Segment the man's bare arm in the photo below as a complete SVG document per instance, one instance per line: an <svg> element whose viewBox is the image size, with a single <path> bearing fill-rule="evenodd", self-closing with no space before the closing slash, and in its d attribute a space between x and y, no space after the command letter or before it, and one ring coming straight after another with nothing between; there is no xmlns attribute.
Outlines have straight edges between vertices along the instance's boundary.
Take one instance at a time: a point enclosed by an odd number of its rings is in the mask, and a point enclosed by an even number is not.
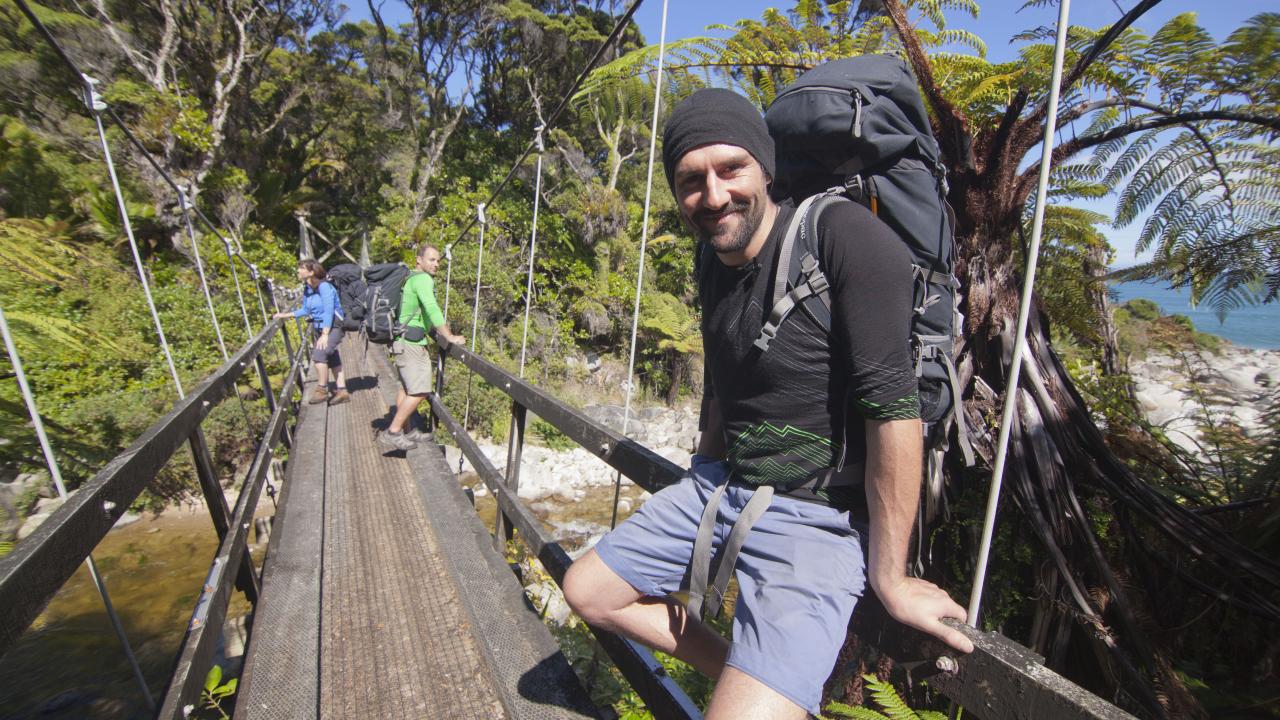
<svg viewBox="0 0 1280 720"><path fill-rule="evenodd" d="M866 426L866 491L870 521L868 561L868 578L889 614L900 622L934 635L962 652L971 652L974 646L964 635L940 622L944 616L965 620L966 611L938 586L923 580L906 576L907 557L918 506L921 481L923 447L920 420L867 421Z"/></svg>
<svg viewBox="0 0 1280 720"><path fill-rule="evenodd" d="M702 425L704 428L700 435L696 451L700 455L710 458L723 460L726 455L723 430L717 402L715 398L711 397L703 404L705 414Z"/></svg>

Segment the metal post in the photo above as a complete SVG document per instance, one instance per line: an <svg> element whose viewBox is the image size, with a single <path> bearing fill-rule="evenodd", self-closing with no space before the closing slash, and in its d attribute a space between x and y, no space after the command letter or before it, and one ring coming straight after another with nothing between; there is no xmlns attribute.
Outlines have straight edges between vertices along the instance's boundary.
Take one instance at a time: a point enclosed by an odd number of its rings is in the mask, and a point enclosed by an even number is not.
<svg viewBox="0 0 1280 720"><path fill-rule="evenodd" d="M967 623L977 626L1007 453L1010 431L1014 421L1022 360L1026 345L1025 337L1043 227L1049 175L1051 168L1053 141L1056 128L1059 94L1067 36L1070 0L1060 0L1053 70L1045 126L1031 241L1027 253L1027 262L1015 335L1015 342L1009 368L1010 373L1006 388L995 462L985 515L974 580L967 612Z"/></svg>
<svg viewBox="0 0 1280 720"><path fill-rule="evenodd" d="M298 211L295 216L299 224L299 234L300 238L299 253L299 260L314 258L315 254L310 239L308 231L308 224L306 220L306 213L302 211Z"/></svg>
<svg viewBox="0 0 1280 720"><path fill-rule="evenodd" d="M5 315L0 307L0 330L34 428L47 464L51 478L61 498L65 501L68 495L58 464L38 410ZM127 660L149 708L154 712L155 702L129 642L124 626L115 611L108 592L91 554L85 560L91 579L101 598L109 620L126 656Z"/></svg>
<svg viewBox="0 0 1280 720"><path fill-rule="evenodd" d="M223 540L230 529L231 509L227 503L214 467L209 449L201 428L197 426L189 439L189 443L194 459L197 477L219 540ZM255 606L260 594L259 580L249 557L246 556L238 571L236 585Z"/></svg>
<svg viewBox="0 0 1280 720"><path fill-rule="evenodd" d="M505 485L514 494L518 491L521 460L525 436L527 409L518 402L512 401L511 421L505 478ZM497 551L504 552L505 542L513 538L512 528L507 522L504 514L499 507L495 521L494 545Z"/></svg>
<svg viewBox="0 0 1280 720"><path fill-rule="evenodd" d="M625 389L624 413L622 433L625 437L628 430L630 409L633 389L639 312L640 308L647 239L648 235L657 132L660 107L667 21L668 1L664 0L663 4L658 61L654 97L654 106L651 123L651 133L642 226L641 245L639 255L627 378ZM615 489L610 528L616 527L622 474L619 470L615 477Z"/></svg>

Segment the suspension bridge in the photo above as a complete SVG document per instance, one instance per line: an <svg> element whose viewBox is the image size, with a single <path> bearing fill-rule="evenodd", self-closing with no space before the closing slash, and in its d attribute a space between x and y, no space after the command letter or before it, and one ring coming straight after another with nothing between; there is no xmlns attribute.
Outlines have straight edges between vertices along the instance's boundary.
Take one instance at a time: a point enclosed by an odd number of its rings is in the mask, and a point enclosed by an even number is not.
<svg viewBox="0 0 1280 720"><path fill-rule="evenodd" d="M0 562L0 655L13 647L79 566L86 563L151 714L164 718L190 718L198 706L234 593L241 593L253 606L234 716L248 718L457 717L564 718L609 716L595 705L528 597L504 551L515 540L559 585L572 560L518 495L527 420L533 413L641 488L653 493L679 479L684 470L626 436L632 385L628 382L622 431L605 426L523 378L540 193L535 190L519 371L508 372L475 353L481 297L479 281L487 224L482 203L454 243L479 239L470 345L440 345L427 429L458 446L499 506L494 527L486 528L437 441L404 453L383 454L372 433L394 403L397 380L385 357L348 340L341 348L353 400L343 405L302 404L315 381L301 327L269 316L288 298L191 201L192 191L165 172L95 91L96 81L82 72L22 0L17 3L83 84L83 99L96 124L122 222L177 398L171 409L70 497L2 308L0 330L53 481L66 503ZM169 680L156 694L141 670L91 553L136 498L183 446L189 447L202 493L220 542L195 601ZM1046 668L1041 657L998 634L958 625L975 644L976 652L959 658L936 642L892 623L870 598L857 611L853 632L941 694L981 718L1121 718L1129 715ZM192 390L184 387L154 301L116 174L103 122L114 123L175 193L223 363ZM201 427L213 408L229 400L250 373L256 374L269 417L255 438L256 451L234 505L227 503ZM701 712L648 649L604 631L592 630L600 646L656 718L697 718ZM488 383L511 400L511 430L505 467L496 467L466 430L469 403L459 418L441 399L449 382ZM214 306L196 231L197 226L223 241L248 342L237 350L227 347ZM537 154L536 184L541 185L542 134L561 116L578 87L634 15L635 2L489 198L502 194L525 159ZM259 570L248 552L249 532L265 491L274 497L281 484L265 559ZM636 324L650 207L646 196L628 377L634 377ZM314 257L307 218L299 215L300 255ZM274 388L266 357L283 358L287 370ZM658 71L651 140L655 139L662 73ZM355 261L344 245L326 239L332 250ZM650 144L648 178L651 189L655 147ZM658 66L665 42L666 3ZM358 261L368 264L367 244ZM239 271L249 274L247 293Z"/></svg>

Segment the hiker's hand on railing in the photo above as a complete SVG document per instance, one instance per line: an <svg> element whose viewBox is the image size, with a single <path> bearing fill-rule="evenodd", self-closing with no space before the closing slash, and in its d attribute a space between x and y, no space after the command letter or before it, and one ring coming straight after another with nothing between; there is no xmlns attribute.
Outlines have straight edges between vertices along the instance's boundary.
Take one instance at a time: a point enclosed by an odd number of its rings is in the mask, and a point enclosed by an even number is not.
<svg viewBox="0 0 1280 720"><path fill-rule="evenodd" d="M968 653L974 650L972 642L960 632L943 624L940 619L948 617L966 621L966 611L938 586L924 580L904 576L888 587L877 587L876 592L887 612L900 623L920 630L936 637L958 650Z"/></svg>
<svg viewBox="0 0 1280 720"><path fill-rule="evenodd" d="M466 337L459 335L453 335L446 337L451 344L466 345Z"/></svg>
<svg viewBox="0 0 1280 720"><path fill-rule="evenodd" d="M272 315L273 319L283 319L288 318L293 316L293 313L289 312L277 312Z"/></svg>

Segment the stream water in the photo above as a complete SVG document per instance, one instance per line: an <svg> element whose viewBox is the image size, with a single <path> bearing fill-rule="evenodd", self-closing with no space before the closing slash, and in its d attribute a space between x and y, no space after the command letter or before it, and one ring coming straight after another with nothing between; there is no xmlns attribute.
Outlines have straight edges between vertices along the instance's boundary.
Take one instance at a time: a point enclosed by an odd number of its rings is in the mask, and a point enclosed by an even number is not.
<svg viewBox="0 0 1280 720"><path fill-rule="evenodd" d="M0 720L31 720L51 718L88 718L106 720L131 720L151 717L85 566L81 566L15 646L0 659ZM157 517L146 517L109 533L93 554L156 701L163 693L194 604L218 542L209 518L202 505L196 510L174 507ZM565 502L552 498L531 504L531 509L571 552L608 529L613 501L613 485L591 486L581 501ZM641 503L641 489L624 484L619 522ZM476 497L476 509L486 526L492 529L497 505L489 494ZM251 606L236 592L228 617L247 616ZM477 484L476 475L466 472L461 481L467 488ZM258 563L265 547L252 548Z"/></svg>
<svg viewBox="0 0 1280 720"><path fill-rule="evenodd" d="M0 660L0 720L71 718L131 719L151 716L85 566L81 566L19 641ZM175 507L156 517L147 517L108 533L93 555L154 697L160 701L196 599L217 546L217 536L202 505L196 511ZM242 617L251 609L241 594L235 592L228 617Z"/></svg>

